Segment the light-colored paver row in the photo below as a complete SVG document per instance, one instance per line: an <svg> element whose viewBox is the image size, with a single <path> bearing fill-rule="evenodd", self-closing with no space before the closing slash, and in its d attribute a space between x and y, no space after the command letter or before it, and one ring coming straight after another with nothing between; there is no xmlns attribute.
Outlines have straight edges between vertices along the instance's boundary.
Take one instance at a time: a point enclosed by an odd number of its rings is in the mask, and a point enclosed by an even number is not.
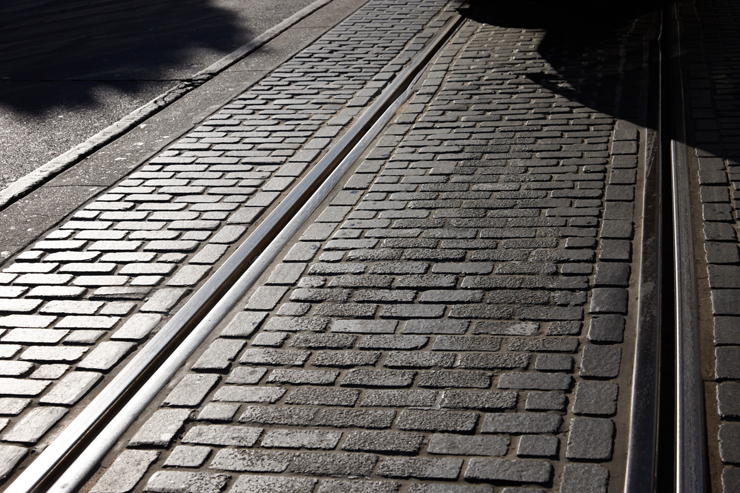
<svg viewBox="0 0 740 493"><path fill-rule="evenodd" d="M624 471L636 302L636 263L632 253L640 178L641 128L611 115L639 113L640 84L642 52L626 49L629 35L600 52L586 52L587 61L571 58L558 74L537 49L544 33L535 29L507 28L468 21L423 77L420 88L350 176L308 224L219 333L188 365L190 370L170 385L125 441L126 450L106 460L104 474L91 485L93 492L390 492L522 493L619 491ZM577 94L586 102L598 101L601 111L566 96L574 92L535 84L529 75L607 78ZM618 97L636 88L637 100ZM635 70L627 81L619 67ZM645 36L638 28L630 36Z"/></svg>
<svg viewBox="0 0 740 493"><path fill-rule="evenodd" d="M251 226L283 196L436 31L445 19L429 22L445 7L446 1L389 1L372 1L271 74L70 218L4 267L0 276L0 480L8 476L29 450L75 415L74 405L82 403L157 330L249 232Z"/></svg>

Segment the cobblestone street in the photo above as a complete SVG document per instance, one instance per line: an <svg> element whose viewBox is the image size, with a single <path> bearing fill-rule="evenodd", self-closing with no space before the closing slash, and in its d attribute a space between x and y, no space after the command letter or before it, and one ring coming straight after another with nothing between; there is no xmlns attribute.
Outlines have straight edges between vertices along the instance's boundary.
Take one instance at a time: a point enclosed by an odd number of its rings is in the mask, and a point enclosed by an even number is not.
<svg viewBox="0 0 740 493"><path fill-rule="evenodd" d="M654 122L659 10L640 9L581 32L554 6L529 18L526 4L500 9L467 7L457 0L369 0L336 20L334 27L110 187L89 188L93 198L2 264L0 279L0 489L11 491L302 493L630 493L628 460L641 446L647 455L674 453L673 439L635 436L634 411L644 404L638 382L649 306L646 252L655 251L656 238L650 176L661 163L655 149L662 141ZM157 395L74 485L66 487L58 469L36 489L21 476L107 387L113 387L220 270L342 141L449 24L456 29L413 82L407 100L255 282ZM701 365L705 393L709 491L728 493L740 489L739 412L736 320L740 279L733 199L735 110L705 88L706 71L722 82L722 60L699 52L719 53L722 33L714 37L698 28L738 9L718 1L720 14L678 2L688 55L677 64L688 81L690 170L697 272ZM663 406L673 398L670 376L662 388L646 391ZM163 352L142 374L145 381L169 355ZM82 442L107 434L102 424L92 427ZM183 334L164 347L170 352L185 339ZM660 371L672 371L674 361L662 361ZM105 413L113 415L125 406L119 402Z"/></svg>

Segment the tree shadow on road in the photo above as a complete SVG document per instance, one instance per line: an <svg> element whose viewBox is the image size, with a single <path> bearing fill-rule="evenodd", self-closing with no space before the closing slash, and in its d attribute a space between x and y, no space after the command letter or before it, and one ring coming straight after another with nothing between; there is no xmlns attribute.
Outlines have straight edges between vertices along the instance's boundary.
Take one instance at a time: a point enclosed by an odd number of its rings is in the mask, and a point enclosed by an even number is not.
<svg viewBox="0 0 740 493"><path fill-rule="evenodd" d="M194 74L201 68L193 65L196 56L214 52L227 53L248 40L250 35L239 23L233 12L215 5L209 0L6 0L0 4L0 105L26 114L38 114L55 107L77 107L94 105L97 90L104 86L125 92L136 92L141 85L155 81L178 79Z"/></svg>
<svg viewBox="0 0 740 493"><path fill-rule="evenodd" d="M532 69L521 73L540 86L569 99L605 113L634 121L642 119L638 113L639 99L630 103L630 98L639 98L640 94L618 94L618 90L639 91L639 84L621 84L620 78L638 80L643 76L642 43L652 26L656 35L658 3L648 0L625 0L618 2L596 2L592 0L568 0L561 2L546 0L525 0L507 1L473 0L466 16L476 21L495 26L546 31L536 51L538 55L551 66L553 70ZM620 100L628 103L620 105Z"/></svg>

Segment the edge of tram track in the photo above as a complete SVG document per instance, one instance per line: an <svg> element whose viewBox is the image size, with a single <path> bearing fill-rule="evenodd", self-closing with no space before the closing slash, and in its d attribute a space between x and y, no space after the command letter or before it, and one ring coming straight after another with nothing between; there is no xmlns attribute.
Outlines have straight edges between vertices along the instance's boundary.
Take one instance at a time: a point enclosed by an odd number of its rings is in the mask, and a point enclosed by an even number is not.
<svg viewBox="0 0 740 493"><path fill-rule="evenodd" d="M6 489L7 493L50 491L61 493L75 491L130 425L251 286L298 229L320 204L355 161L409 97L416 82L428 64L463 22L464 18L456 11L437 34L340 139L336 144L242 244L218 270L95 398ZM440 14L449 13L446 7Z"/></svg>

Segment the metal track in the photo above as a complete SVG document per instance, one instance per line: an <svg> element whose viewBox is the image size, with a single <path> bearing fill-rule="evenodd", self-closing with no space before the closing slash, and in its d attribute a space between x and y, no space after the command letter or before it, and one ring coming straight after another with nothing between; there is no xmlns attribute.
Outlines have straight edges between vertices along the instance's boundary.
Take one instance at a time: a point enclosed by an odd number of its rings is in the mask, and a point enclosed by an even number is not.
<svg viewBox="0 0 740 493"><path fill-rule="evenodd" d="M671 163L673 210L675 302L676 372L676 493L701 493L705 490L703 389L700 371L699 337L697 284L695 270L689 170L686 136L683 74L681 68L681 32L675 3L671 9L672 41L671 45L674 125L671 143Z"/></svg>
<svg viewBox="0 0 740 493"><path fill-rule="evenodd" d="M5 493L27 493L41 491L74 491L157 393L164 386L199 345L242 297L288 241L323 200L361 153L409 96L415 80L436 53L462 22L462 17L455 13L437 35L409 64L337 143L244 242L207 282L102 391L7 489ZM55 484L49 490L49 484L58 478Z"/></svg>

